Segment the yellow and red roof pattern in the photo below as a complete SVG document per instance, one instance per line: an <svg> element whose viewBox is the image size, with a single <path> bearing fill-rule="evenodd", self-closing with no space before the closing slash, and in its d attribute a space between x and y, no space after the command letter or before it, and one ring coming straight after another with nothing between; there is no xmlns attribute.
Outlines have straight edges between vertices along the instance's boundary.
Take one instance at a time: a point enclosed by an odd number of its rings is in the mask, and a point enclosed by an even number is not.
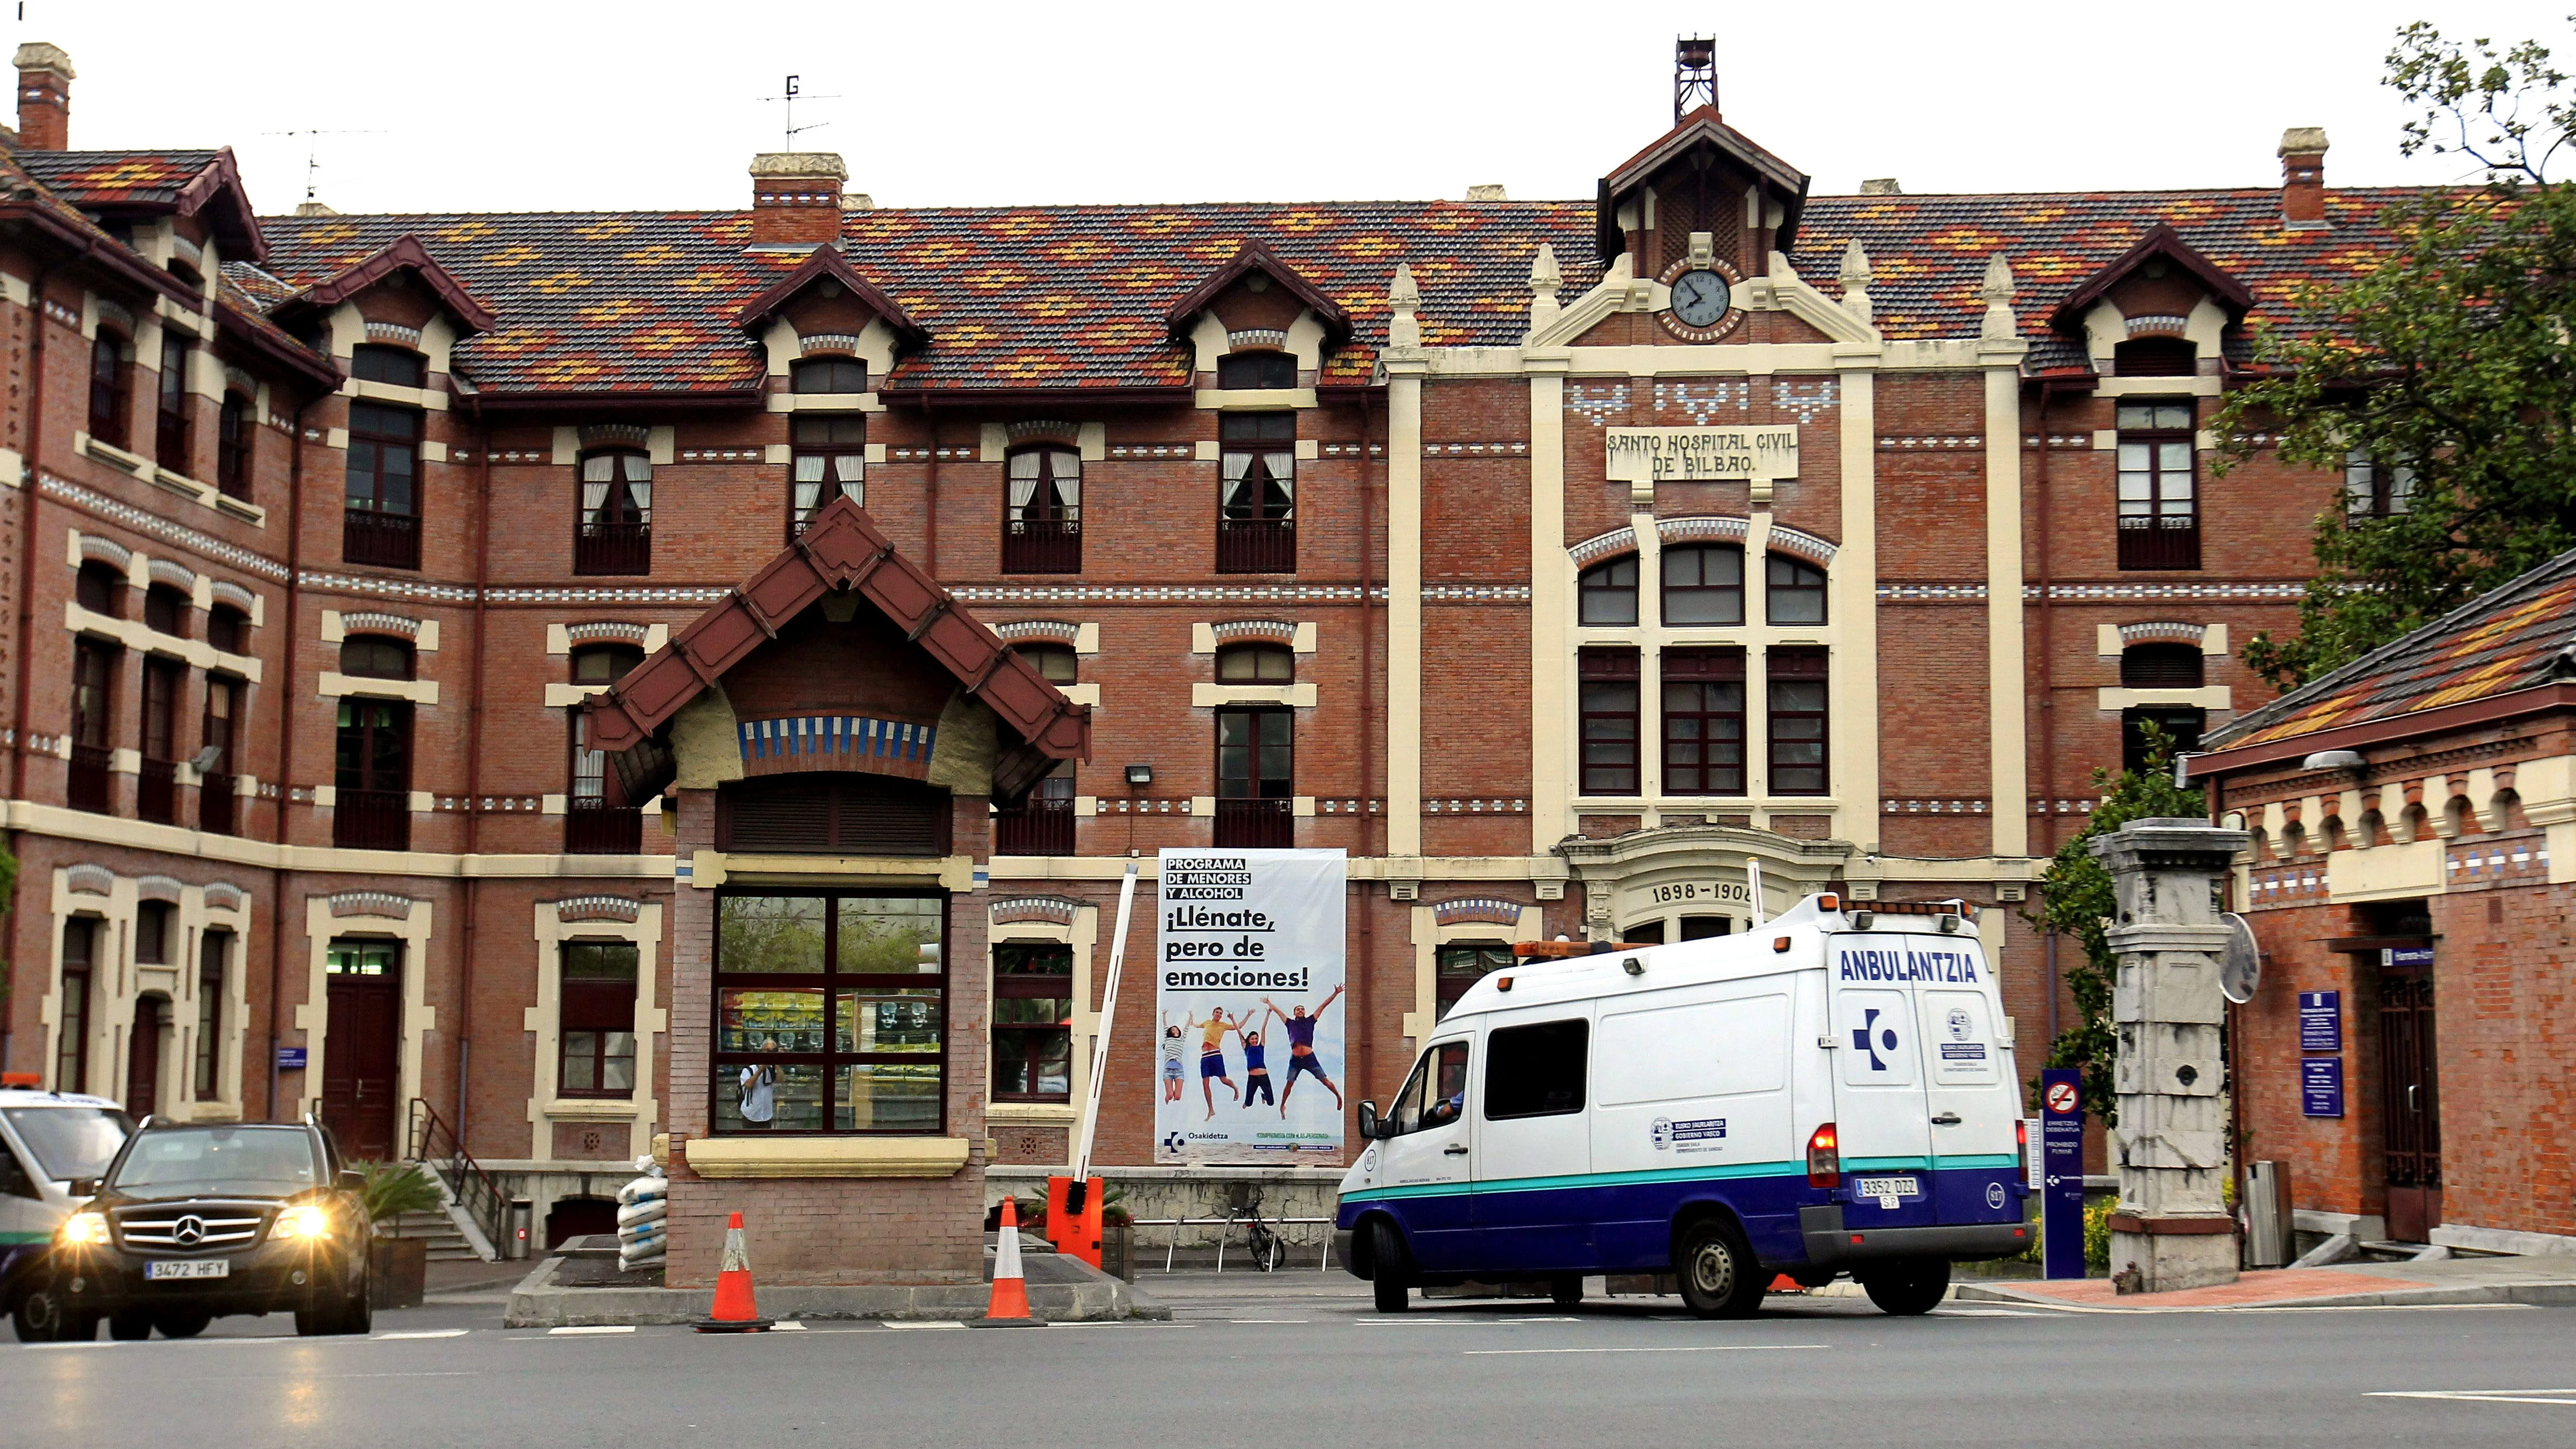
<svg viewBox="0 0 2576 1449"><path fill-rule="evenodd" d="M2569 552L2330 675L2243 716L2208 734L2202 747L2213 752L2255 745L2482 700L2568 677L2568 650L2576 645L2576 551Z"/></svg>
<svg viewBox="0 0 2576 1449"><path fill-rule="evenodd" d="M174 150L166 151L24 151L16 159L27 172L73 206L97 209L124 205L169 206L209 167L219 163L223 153L216 150Z"/></svg>

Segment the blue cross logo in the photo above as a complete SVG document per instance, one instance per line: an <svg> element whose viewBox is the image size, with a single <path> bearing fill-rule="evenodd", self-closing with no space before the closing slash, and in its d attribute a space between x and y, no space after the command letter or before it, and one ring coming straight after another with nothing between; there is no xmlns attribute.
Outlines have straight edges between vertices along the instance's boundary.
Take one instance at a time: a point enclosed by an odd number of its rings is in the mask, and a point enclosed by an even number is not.
<svg viewBox="0 0 2576 1449"><path fill-rule="evenodd" d="M1881 1049L1891 1054L1898 1048L1898 1036L1892 1026L1883 1028L1876 1026L1881 1010L1869 1007L1865 1011L1863 1027L1852 1030L1853 1047L1869 1054L1871 1071L1887 1071L1889 1066L1878 1056Z"/></svg>
<svg viewBox="0 0 2576 1449"><path fill-rule="evenodd" d="M1167 1134L1161 1144L1167 1152L1176 1155L1182 1152L1186 1146L1186 1139L1182 1133L1175 1131Z"/></svg>

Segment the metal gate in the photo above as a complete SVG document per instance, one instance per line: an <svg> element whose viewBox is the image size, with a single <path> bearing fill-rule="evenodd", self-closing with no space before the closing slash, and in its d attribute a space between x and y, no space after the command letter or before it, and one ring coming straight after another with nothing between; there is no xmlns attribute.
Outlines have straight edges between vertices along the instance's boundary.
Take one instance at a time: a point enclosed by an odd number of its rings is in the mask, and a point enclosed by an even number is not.
<svg viewBox="0 0 2576 1449"><path fill-rule="evenodd" d="M2380 978L2380 1115L2383 1134L2388 1233L2396 1242L2428 1242L2430 1228L2441 1221L2441 1168L2434 983L2429 969L2384 970Z"/></svg>

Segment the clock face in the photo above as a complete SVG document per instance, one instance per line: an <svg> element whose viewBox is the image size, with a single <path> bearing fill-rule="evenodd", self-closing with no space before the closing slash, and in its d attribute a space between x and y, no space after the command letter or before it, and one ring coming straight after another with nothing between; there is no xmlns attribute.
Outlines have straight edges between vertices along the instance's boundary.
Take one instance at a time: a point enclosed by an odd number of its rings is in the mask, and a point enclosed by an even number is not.
<svg viewBox="0 0 2576 1449"><path fill-rule="evenodd" d="M1714 325L1726 315L1731 306L1731 289L1727 278L1712 270L1691 270L1675 279L1670 288L1671 311L1678 320L1691 327L1702 328Z"/></svg>

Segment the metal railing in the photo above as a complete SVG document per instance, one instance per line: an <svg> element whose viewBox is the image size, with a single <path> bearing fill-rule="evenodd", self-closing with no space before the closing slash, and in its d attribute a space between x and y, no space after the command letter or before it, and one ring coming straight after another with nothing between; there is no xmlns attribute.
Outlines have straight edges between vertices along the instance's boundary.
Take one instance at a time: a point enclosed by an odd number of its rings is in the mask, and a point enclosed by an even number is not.
<svg viewBox="0 0 2576 1449"><path fill-rule="evenodd" d="M602 798L577 796L568 801L565 819L565 847L567 854L607 854L630 855L639 853L641 840L641 807L612 804Z"/></svg>
<svg viewBox="0 0 2576 1449"><path fill-rule="evenodd" d="M375 511L371 509L349 508L344 513L343 556L346 563L409 569L418 569L420 556L420 525L417 517Z"/></svg>
<svg viewBox="0 0 2576 1449"><path fill-rule="evenodd" d="M1071 797L1031 797L1018 805L997 810L994 822L994 853L1012 855L1071 856L1075 849L1075 819Z"/></svg>
<svg viewBox="0 0 2576 1449"><path fill-rule="evenodd" d="M177 824L176 762L147 758L140 760L137 793L137 816L148 823Z"/></svg>
<svg viewBox="0 0 2576 1449"><path fill-rule="evenodd" d="M1290 799L1220 798L1215 802L1214 843L1218 848L1290 848L1294 845L1294 805Z"/></svg>
<svg viewBox="0 0 2576 1449"><path fill-rule="evenodd" d="M1293 573L1296 569L1296 540L1294 519L1219 518L1217 528L1216 571L1222 573Z"/></svg>
<svg viewBox="0 0 2576 1449"><path fill-rule="evenodd" d="M577 525L573 572L584 575L646 575L651 571L651 527L649 521L593 521Z"/></svg>
<svg viewBox="0 0 2576 1449"><path fill-rule="evenodd" d="M2126 517L2118 519L2118 567L2125 569L2196 569L2200 567L2200 533L2196 516Z"/></svg>
<svg viewBox="0 0 2576 1449"><path fill-rule="evenodd" d="M236 777L229 773L208 773L199 778L199 828L208 833L228 835L236 834Z"/></svg>
<svg viewBox="0 0 2576 1449"><path fill-rule="evenodd" d="M1178 1238L1183 1227L1195 1224L1219 1224L1216 1271L1222 1274L1228 1237L1237 1222L1245 1224L1248 1234L1249 1218L1245 1210L1238 1208L1221 1217L1215 1216L1160 1219L1130 1219L1133 1226L1165 1226L1170 1229L1167 1239L1166 1272L1173 1271ZM1292 1225L1330 1225L1336 1220L1328 1217L1265 1218L1262 1223L1273 1228ZM1329 1271L1331 1255L1331 1233L1323 1233L1319 1249L1318 1271Z"/></svg>
<svg viewBox="0 0 2576 1449"><path fill-rule="evenodd" d="M1000 567L1007 573L1079 573L1082 566L1082 534L1079 516L1069 517L1005 518Z"/></svg>
<svg viewBox="0 0 2576 1449"><path fill-rule="evenodd" d="M112 780L110 769L112 751L109 747L74 744L71 748L67 786L67 803L71 809L95 813L112 813Z"/></svg>
<svg viewBox="0 0 2576 1449"><path fill-rule="evenodd" d="M436 1173L456 1202L472 1218L496 1253L507 1252L509 1201L492 1178L464 1148L452 1130L425 1099L415 1098L412 1102L407 1156Z"/></svg>
<svg viewBox="0 0 2576 1449"><path fill-rule="evenodd" d="M340 848L363 849L408 850L410 842L410 804L408 791L337 789L333 826L334 845Z"/></svg>

